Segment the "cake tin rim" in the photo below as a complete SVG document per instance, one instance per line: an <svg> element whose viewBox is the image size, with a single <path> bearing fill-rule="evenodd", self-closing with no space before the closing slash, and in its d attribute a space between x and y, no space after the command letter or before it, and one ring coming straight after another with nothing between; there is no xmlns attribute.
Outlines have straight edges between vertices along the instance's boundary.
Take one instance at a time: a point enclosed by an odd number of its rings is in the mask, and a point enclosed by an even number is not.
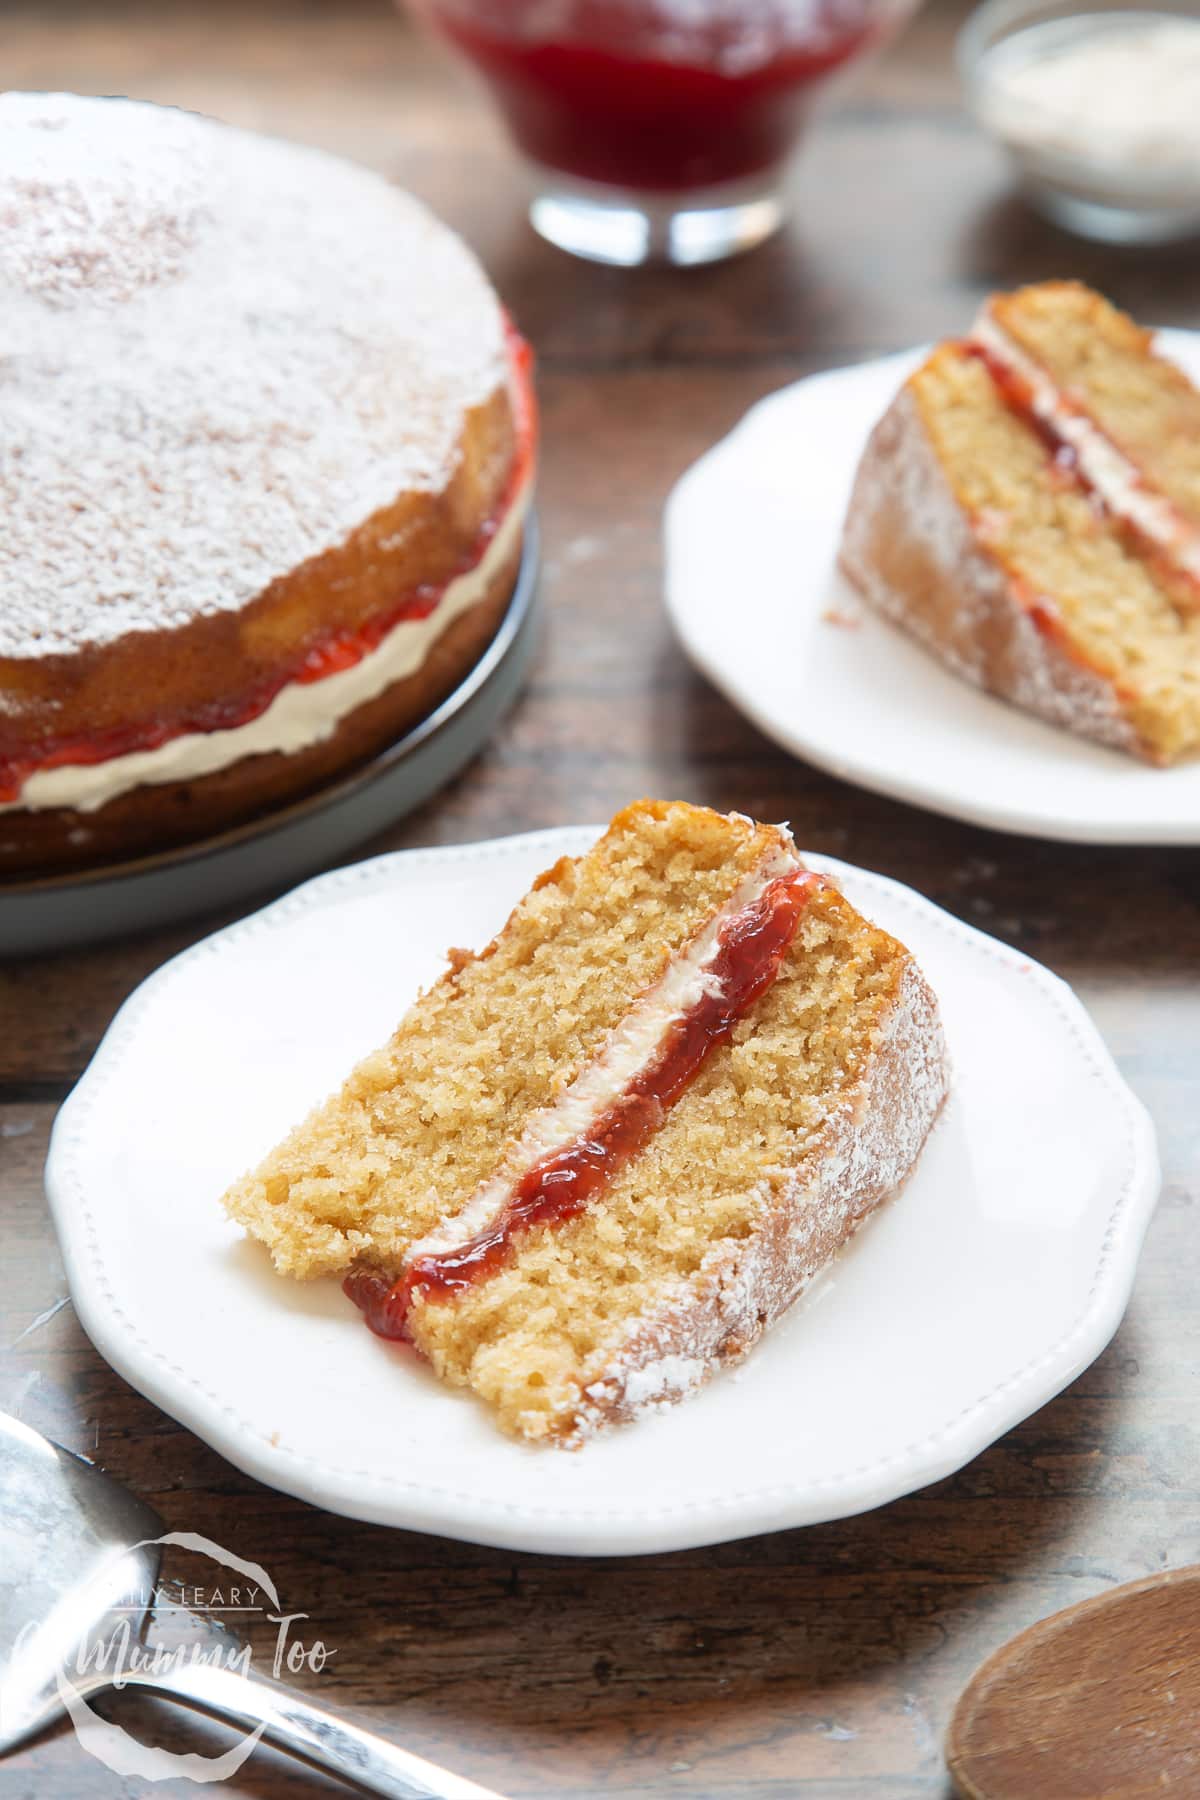
<svg viewBox="0 0 1200 1800"><path fill-rule="evenodd" d="M298 882L349 861L452 780L488 744L524 684L538 637L540 534L533 512L527 517L520 564L508 607L488 647L460 684L428 717L372 758L283 807L227 831L144 858L0 885L0 960L50 954L164 928L212 914L256 907Z"/></svg>
<svg viewBox="0 0 1200 1800"><path fill-rule="evenodd" d="M261 815L230 826L217 833L135 857L51 874L0 878L0 914L6 900L67 891L77 892L201 861L220 852L269 838L273 832L337 805L339 801L405 760L452 724L463 708L486 684L513 645L533 608L540 551L540 529L532 507L525 517L522 552L513 591L496 632L463 680L427 715L396 740L353 768Z"/></svg>

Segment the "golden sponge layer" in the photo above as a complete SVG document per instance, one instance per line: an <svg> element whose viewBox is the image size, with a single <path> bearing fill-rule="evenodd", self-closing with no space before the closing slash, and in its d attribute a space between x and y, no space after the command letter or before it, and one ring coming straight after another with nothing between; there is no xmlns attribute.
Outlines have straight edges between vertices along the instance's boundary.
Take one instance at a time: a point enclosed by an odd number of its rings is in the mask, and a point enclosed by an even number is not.
<svg viewBox="0 0 1200 1800"><path fill-rule="evenodd" d="M645 801L618 814L597 846L583 859L563 859L540 878L494 941L478 954L454 952L450 969L404 1018L390 1042L359 1065L341 1091L314 1112L261 1166L233 1187L224 1201L231 1216L267 1245L280 1272L304 1278L345 1271L359 1261L398 1267L410 1245L459 1204L495 1165L526 1114L564 1087L627 1010L631 997L654 982L670 957L778 843L778 834L737 817L728 819L699 808Z"/></svg>
<svg viewBox="0 0 1200 1800"><path fill-rule="evenodd" d="M410 1320L414 1340L446 1379L471 1388L495 1408L504 1429L530 1437L570 1435L577 1429L588 1386L602 1382L634 1327L655 1316L669 1297L702 1281L715 1252L744 1243L776 1208L781 1190L820 1147L897 1006L908 953L865 920L831 887L809 902L793 947L774 985L738 1028L730 1045L714 1054L642 1154L611 1181L602 1203L563 1225L538 1227L523 1239L511 1265L449 1303L417 1297ZM740 1355L746 1346L739 1336L726 1353Z"/></svg>
<svg viewBox="0 0 1200 1800"><path fill-rule="evenodd" d="M1200 392L1176 365L1155 351L1153 335L1094 291L1077 282L1048 282L995 297L989 308L1006 333L1051 375L1060 390L1083 405L1111 440L1135 462L1154 487L1169 497L1193 522L1200 526Z"/></svg>
<svg viewBox="0 0 1200 1800"><path fill-rule="evenodd" d="M572 1219L519 1231L506 1263L469 1287L435 1297L416 1284L404 1329L441 1377L486 1401L504 1429L531 1439L576 1442L592 1427L680 1397L720 1364L740 1356L910 1169L943 1098L946 1077L936 1005L907 950L862 918L831 884L814 884L776 980L712 1052L645 1144ZM457 1218L483 1181L510 1162L523 1126L605 1048L673 958L696 941L724 905L799 863L784 832L684 805L643 802L620 814L587 857L563 861L541 878L482 954L453 953L451 970L415 1004L387 1044L225 1200L230 1212L267 1245L281 1271L301 1277L360 1269L398 1277L418 1240Z"/></svg>
<svg viewBox="0 0 1200 1800"><path fill-rule="evenodd" d="M872 604L919 639L955 672L1055 725L1164 765L1200 751L1200 588L1192 565L1200 522L1200 394L1133 321L1079 283L1051 282L990 298L972 339L940 344L904 386L872 433L858 469L839 552L841 566Z"/></svg>
<svg viewBox="0 0 1200 1800"><path fill-rule="evenodd" d="M1041 439L1006 405L982 362L956 345L941 346L913 378L912 387L920 415L951 489L970 515L981 541L1032 599L1050 603L1077 659L1112 683L1114 695L1142 741L1159 761L1171 761L1200 747L1200 615L1181 612L1145 557L1129 546L1112 522L1098 514L1083 490L1056 469Z"/></svg>

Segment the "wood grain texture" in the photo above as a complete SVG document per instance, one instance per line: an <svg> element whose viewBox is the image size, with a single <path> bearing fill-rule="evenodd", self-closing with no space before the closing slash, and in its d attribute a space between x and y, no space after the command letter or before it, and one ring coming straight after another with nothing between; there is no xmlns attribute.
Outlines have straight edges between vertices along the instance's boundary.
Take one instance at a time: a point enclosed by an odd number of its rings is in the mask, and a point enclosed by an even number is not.
<svg viewBox="0 0 1200 1800"><path fill-rule="evenodd" d="M1200 1567L1176 1569L1095 1596L1036 1624L987 1660L958 1702L947 1737L947 1762L962 1800L1154 1800L1166 1791L1186 1795L1200 1790L1200 1662L1196 1655L1196 1629L1200 1606Z"/></svg>
<svg viewBox="0 0 1200 1800"><path fill-rule="evenodd" d="M118 1003L149 970L217 921L0 972L0 1182L8 1249L0 1275L0 1402L136 1487L178 1528L200 1531L269 1567L284 1598L338 1654L312 1687L413 1747L511 1795L640 1800L947 1800L940 1741L957 1695L982 1657L1036 1619L1117 1582L1196 1559L1200 1491L1197 1026L1200 959L1200 853L1041 845L944 821L843 785L778 752L686 667L661 614L659 523L663 499L682 468L759 397L798 374L960 328L987 287L1062 273L1089 279L1152 321L1200 325L1194 251L1123 257L1074 243L1032 217L1010 193L1003 164L958 109L950 49L961 8L937 4L843 94L796 165L788 231L746 261L707 271L624 274L576 265L534 240L523 221L520 178L475 90L378 0L0 5L0 56L8 85L133 92L326 144L406 180L476 244L539 354L546 451L541 490L548 624L527 693L489 748L450 788L373 847L442 843L601 817L644 791L793 820L801 842L908 881L964 918L1031 952L1076 984L1160 1129L1167 1182L1128 1317L1111 1349L1062 1396L951 1480L861 1519L681 1555L599 1562L518 1556L345 1522L259 1488L130 1390L93 1353L71 1310L41 1192L40 1169L55 1103L83 1068ZM61 1731L0 1765L0 1800L87 1799L149 1791L107 1773ZM224 1789L257 1800L342 1791L263 1755ZM225 1741L128 1695L110 1708L174 1746ZM185 1306L203 1306L183 1270L163 1269ZM165 1784L164 1800L187 1800L191 1785Z"/></svg>

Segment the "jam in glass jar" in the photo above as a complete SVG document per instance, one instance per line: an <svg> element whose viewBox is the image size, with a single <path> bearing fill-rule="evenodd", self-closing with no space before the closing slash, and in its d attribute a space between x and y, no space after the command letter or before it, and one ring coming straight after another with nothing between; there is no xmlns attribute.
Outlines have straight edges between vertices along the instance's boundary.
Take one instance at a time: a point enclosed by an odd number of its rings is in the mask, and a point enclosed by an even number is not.
<svg viewBox="0 0 1200 1800"><path fill-rule="evenodd" d="M533 174L531 216L538 231L562 248L596 260L628 265L659 259L685 264L711 261L754 246L778 227L782 214L780 190L783 167L806 125L815 98L835 73L884 36L912 9L917 0L413 0L414 6L482 72Z"/></svg>

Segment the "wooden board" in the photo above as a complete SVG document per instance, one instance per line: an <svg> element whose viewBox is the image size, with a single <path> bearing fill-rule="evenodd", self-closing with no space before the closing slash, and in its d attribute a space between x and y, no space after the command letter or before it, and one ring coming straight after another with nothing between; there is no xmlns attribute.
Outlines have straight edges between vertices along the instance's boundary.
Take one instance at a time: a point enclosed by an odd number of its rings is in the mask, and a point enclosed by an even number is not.
<svg viewBox="0 0 1200 1800"><path fill-rule="evenodd" d="M51 1116L125 993L202 926L0 973L0 1193L7 1238L0 1278L0 1401L137 1487L176 1528L200 1531L271 1568L284 1602L337 1652L312 1689L504 1793L568 1800L946 1800L941 1740L957 1695L982 1657L1035 1619L1119 1581L1194 1558L1200 1344L1196 1031L1200 961L1200 853L1063 848L990 834L859 793L780 754L687 669L660 609L660 505L679 471L760 396L804 372L960 329L989 285L1069 273L1095 282L1151 320L1200 326L1194 251L1126 256L1077 244L1037 221L1010 194L1002 160L971 128L958 103L950 47L962 7L935 5L825 115L795 170L788 232L744 262L688 274L624 273L576 265L534 239L523 221L518 174L477 91L379 4L347 0L0 6L0 57L8 85L127 92L182 103L343 150L411 184L474 242L538 352L547 453L541 488L548 626L528 693L480 760L378 847L440 843L600 817L645 791L792 819L802 842L894 875L1075 981L1159 1127L1168 1181L1128 1320L1112 1348L1072 1389L953 1480L866 1518L702 1552L594 1565L483 1550L341 1522L256 1487L129 1390L92 1352L70 1309L39 1186ZM132 1793L62 1733L0 1765L0 1800ZM258 1757L222 1791L266 1800L343 1790ZM129 1696L109 1707L180 1744L208 1741ZM182 1269L163 1269L182 1306L204 1306ZM168 1800L195 1795L181 1782L154 1790Z"/></svg>

